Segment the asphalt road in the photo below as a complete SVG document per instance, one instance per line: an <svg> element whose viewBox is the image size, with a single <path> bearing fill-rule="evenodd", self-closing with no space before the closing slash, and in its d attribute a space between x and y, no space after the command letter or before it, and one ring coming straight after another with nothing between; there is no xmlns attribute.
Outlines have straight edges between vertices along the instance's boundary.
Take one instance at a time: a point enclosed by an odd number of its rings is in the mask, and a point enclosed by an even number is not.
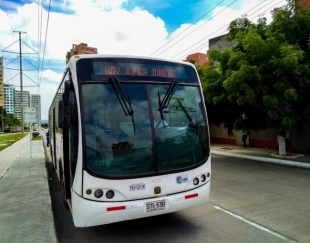
<svg viewBox="0 0 310 243"><path fill-rule="evenodd" d="M51 170L51 162L47 161L53 211L54 215L56 232L60 243L99 242L178 242L242 243L261 242L267 243L280 242L310 242L310 195L309 191L310 179L310 170L263 163L242 159L213 155L212 160L212 170L211 195L209 203L203 206L165 215L87 228L74 228L70 212L63 206L60 187L56 177L56 173Z"/></svg>

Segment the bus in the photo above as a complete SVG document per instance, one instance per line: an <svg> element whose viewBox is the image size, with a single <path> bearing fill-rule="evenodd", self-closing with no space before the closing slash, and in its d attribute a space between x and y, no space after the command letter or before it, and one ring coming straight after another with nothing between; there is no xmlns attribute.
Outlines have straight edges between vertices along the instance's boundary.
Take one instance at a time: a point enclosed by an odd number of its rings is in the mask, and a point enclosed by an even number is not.
<svg viewBox="0 0 310 243"><path fill-rule="evenodd" d="M70 209L75 227L88 227L170 213L206 204L209 200L211 177L211 163L209 130L206 109L200 80L194 65L186 62L135 56L90 54L71 56L49 110L50 149L54 171L56 171L62 189L63 201L66 207Z"/></svg>

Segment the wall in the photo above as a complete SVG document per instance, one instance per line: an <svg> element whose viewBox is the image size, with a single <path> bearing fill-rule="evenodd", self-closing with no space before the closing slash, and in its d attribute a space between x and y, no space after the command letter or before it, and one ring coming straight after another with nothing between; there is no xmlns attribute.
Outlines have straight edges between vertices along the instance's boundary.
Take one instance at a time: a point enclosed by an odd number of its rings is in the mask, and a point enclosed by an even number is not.
<svg viewBox="0 0 310 243"><path fill-rule="evenodd" d="M210 139L211 143L226 144L234 145L238 145L238 132L234 131L234 135L232 136L228 136L227 130L225 129L223 125L222 125L219 127L212 125L211 125L209 129L210 131Z"/></svg>
<svg viewBox="0 0 310 243"><path fill-rule="evenodd" d="M292 151L296 152L305 153L310 153L310 124L305 126L302 129L293 131L291 134L290 140L292 145Z"/></svg>

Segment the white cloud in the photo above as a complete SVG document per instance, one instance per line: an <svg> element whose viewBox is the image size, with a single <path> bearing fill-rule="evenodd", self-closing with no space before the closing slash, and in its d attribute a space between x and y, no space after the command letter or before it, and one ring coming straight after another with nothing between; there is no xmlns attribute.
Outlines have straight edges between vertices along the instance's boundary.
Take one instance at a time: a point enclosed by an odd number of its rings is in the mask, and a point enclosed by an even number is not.
<svg viewBox="0 0 310 243"><path fill-rule="evenodd" d="M72 48L72 44L86 43L91 47L96 47L99 53L110 54L149 55L165 44L167 45L158 51L153 56L182 60L188 55L195 52L206 52L208 48L208 40L213 37L224 34L230 22L248 11L249 20L265 12L265 17L270 17L270 8L276 6L282 6L286 1L280 1L267 0L260 4L261 0L245 1L239 9L217 7L213 13L213 19L202 21L189 28L189 23L184 23L174 32L169 34L166 29L163 20L138 7L129 12L121 7L126 0L106 0L94 1L68 0L61 3L56 7L68 10L69 5L73 15L51 12L49 16L49 21L47 26L48 11L42 10L42 23L38 23L38 19L41 19L41 9L38 15L38 5L34 3L19 7L17 13L6 13L0 9L0 29L1 33L0 46L1 51L11 45L10 50L19 51L19 43L11 44L18 40L18 34L13 34L12 31L26 31L26 34L21 35L23 41L39 52L39 43L41 42L40 56L42 61L46 33L47 29L47 36L44 60L54 60L60 63L58 71L64 69L66 53ZM41 74L37 73L30 77L36 80L42 76L40 91L42 99L42 119L47 119L47 111L51 101L51 95L55 93L62 74L48 69ZM10 61L12 57L6 59L9 55L3 53L6 64ZM13 70L9 75L4 75L7 79L14 76ZM16 77L15 83L19 83L19 77ZM44 67L57 70L47 66L45 62ZM37 89L31 88L35 94ZM169 44L166 43L175 37ZM250 11L254 6L258 6ZM31 49L26 48L27 52Z"/></svg>

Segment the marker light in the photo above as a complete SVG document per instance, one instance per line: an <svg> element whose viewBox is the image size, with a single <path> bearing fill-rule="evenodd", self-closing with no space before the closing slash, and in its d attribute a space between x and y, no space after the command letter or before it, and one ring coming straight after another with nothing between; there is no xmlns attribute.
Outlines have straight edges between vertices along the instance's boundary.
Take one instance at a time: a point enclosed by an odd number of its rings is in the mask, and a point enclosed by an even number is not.
<svg viewBox="0 0 310 243"><path fill-rule="evenodd" d="M99 198L103 196L103 191L101 189L97 189L94 193L94 196L97 198Z"/></svg>
<svg viewBox="0 0 310 243"><path fill-rule="evenodd" d="M198 193L195 194L187 195L186 194L185 199L195 198L193 197L198 197Z"/></svg>
<svg viewBox="0 0 310 243"><path fill-rule="evenodd" d="M115 207L111 207L107 208L107 211L111 211L124 210L126 209L126 206L119 206Z"/></svg>
<svg viewBox="0 0 310 243"><path fill-rule="evenodd" d="M194 178L193 183L195 186L199 184L199 179L198 178Z"/></svg>
<svg viewBox="0 0 310 243"><path fill-rule="evenodd" d="M87 195L90 195L92 192L92 190L88 189L86 192Z"/></svg>
<svg viewBox="0 0 310 243"><path fill-rule="evenodd" d="M114 197L114 191L110 190L106 192L106 196L109 200L110 199Z"/></svg>

